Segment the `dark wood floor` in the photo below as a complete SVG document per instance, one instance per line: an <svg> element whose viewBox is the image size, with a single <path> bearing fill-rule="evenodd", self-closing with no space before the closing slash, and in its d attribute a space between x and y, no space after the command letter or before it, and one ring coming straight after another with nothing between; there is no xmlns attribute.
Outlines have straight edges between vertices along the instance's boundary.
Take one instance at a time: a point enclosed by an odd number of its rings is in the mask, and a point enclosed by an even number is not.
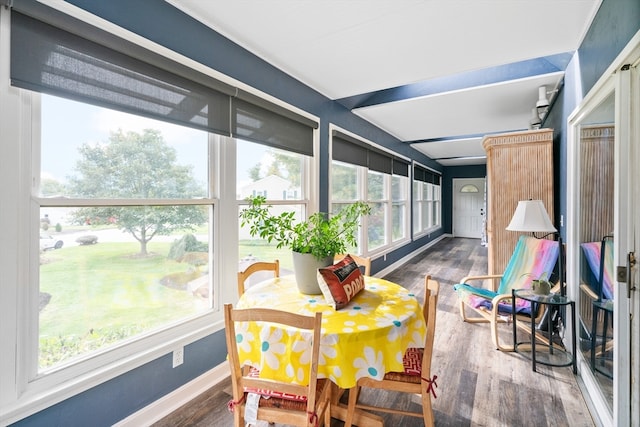
<svg viewBox="0 0 640 427"><path fill-rule="evenodd" d="M432 368L432 373L438 376L437 399L432 399L436 426L590 426L594 425L570 368L552 368L538 365L538 373L532 372L530 361L521 354L499 352L493 346L488 325L463 323L459 315L457 298L452 288L462 277L473 274L485 274L487 267L486 249L475 239L447 238L385 277L385 279L401 284L421 295L424 277L427 273L439 281L441 285ZM157 423L153 427L204 426L232 426L233 417L225 408L230 396L230 383L227 379ZM400 407L412 406L415 411L420 407L409 398L378 391L364 391L361 400L371 402L380 401L393 402L391 406ZM385 425L409 427L424 425L420 419L395 415L384 415ZM505 325L500 333L503 339L512 340L510 326ZM342 427L342 421L333 420L332 427Z"/></svg>

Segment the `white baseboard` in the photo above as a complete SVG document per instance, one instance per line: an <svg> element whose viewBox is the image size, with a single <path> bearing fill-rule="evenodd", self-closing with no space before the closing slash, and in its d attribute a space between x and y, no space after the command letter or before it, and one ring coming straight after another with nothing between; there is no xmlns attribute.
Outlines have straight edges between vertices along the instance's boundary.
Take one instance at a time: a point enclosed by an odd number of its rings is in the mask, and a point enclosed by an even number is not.
<svg viewBox="0 0 640 427"><path fill-rule="evenodd" d="M230 369L226 361L215 367L170 393L115 424L114 427L133 427L148 426L158 421L173 412L199 395L228 377L230 374Z"/></svg>

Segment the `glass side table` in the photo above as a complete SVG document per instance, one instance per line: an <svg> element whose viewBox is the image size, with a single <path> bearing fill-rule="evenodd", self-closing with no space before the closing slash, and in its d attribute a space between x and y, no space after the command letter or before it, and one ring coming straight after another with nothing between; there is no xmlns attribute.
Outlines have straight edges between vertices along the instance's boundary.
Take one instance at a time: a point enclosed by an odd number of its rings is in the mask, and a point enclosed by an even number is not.
<svg viewBox="0 0 640 427"><path fill-rule="evenodd" d="M517 341L517 327L516 298L525 300L531 302L531 312L535 313L541 308L540 305L545 305L551 314L555 308L559 311L569 306L571 310L571 324L572 352L567 351L565 348L553 345L556 334L553 329L553 319L547 318L547 334L548 344L542 343L536 344L536 336L543 333L535 327L535 316L531 315L531 350L532 370L536 373L536 364L538 363L553 367L568 366L572 366L574 375L577 374L576 351L576 336L575 325L576 319L575 306L575 302L565 297L555 294L542 295L536 294L530 289L514 289L512 292L512 311L514 351L519 352L518 347L529 343ZM543 351L536 352L536 345L545 348L549 351L541 352ZM565 323L565 330L568 327Z"/></svg>
<svg viewBox="0 0 640 427"><path fill-rule="evenodd" d="M612 326L613 324L613 300L592 301L593 313L591 336L591 353L590 357L592 370L599 372L609 378L613 378L613 372L612 359L606 355L610 353L607 349L608 337L607 333L610 316ZM598 337L597 328L597 321L600 310L603 314L603 331L601 340L599 356L596 350Z"/></svg>

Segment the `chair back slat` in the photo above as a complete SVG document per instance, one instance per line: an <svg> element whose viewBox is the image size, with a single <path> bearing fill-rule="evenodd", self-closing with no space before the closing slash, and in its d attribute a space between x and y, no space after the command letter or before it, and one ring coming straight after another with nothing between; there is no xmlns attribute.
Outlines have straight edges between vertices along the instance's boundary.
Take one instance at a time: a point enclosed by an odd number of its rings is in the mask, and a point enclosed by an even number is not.
<svg viewBox="0 0 640 427"><path fill-rule="evenodd" d="M352 254L348 254L356 263L362 269L362 274L366 276L370 276L371 266L371 258ZM347 255L343 254L335 254L334 257L334 262L337 262L343 259Z"/></svg>
<svg viewBox="0 0 640 427"><path fill-rule="evenodd" d="M280 275L280 271L279 260L276 259L274 262L267 262L261 261L255 262L251 264L243 270L237 273L237 278L238 296L242 296L244 293L247 284L247 280L255 273L262 271L267 271L265 272L273 271L273 277L278 278Z"/></svg>

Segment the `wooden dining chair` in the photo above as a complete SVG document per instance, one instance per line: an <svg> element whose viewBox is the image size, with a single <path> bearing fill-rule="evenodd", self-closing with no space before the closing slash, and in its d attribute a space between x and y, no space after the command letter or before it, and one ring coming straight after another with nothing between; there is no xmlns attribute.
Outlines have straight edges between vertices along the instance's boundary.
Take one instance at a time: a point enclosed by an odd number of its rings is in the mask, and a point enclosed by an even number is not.
<svg viewBox="0 0 640 427"><path fill-rule="evenodd" d="M228 357L231 373L233 399L229 404L229 408L234 414L234 426L245 427L245 409L249 393L259 394L256 420L306 427L315 427L319 425L330 426L331 383L328 379L317 379L317 370L319 354L322 313L318 312L313 316L307 316L274 309L264 308L233 309L232 304L225 304L224 311ZM259 378L259 371L253 368L248 371L241 366L236 339L236 322L270 322L283 330L284 334L292 328L307 330L312 333L311 357L307 368L309 381L306 385L291 382L291 377L276 380Z"/></svg>
<svg viewBox="0 0 640 427"><path fill-rule="evenodd" d="M247 279L252 275L260 271L273 271L274 277L278 278L280 274L279 261L277 259L273 262L264 262L262 261L253 263L243 270L238 272L237 276L238 296L242 296L245 291L245 287Z"/></svg>
<svg viewBox="0 0 640 427"><path fill-rule="evenodd" d="M431 377L431 363L435 333L437 303L440 284L428 275L425 278L425 292L423 310L427 329L424 348L409 348L405 353L403 360L405 368L403 372L388 372L381 381L370 378L362 378L358 380L356 387L350 389L349 394L347 417L344 427L350 427L356 407L367 410L406 415L422 418L425 426L434 426L434 420L430 393L435 396L436 376ZM395 392L400 392L421 396L422 408L421 413L380 406L375 406L363 404L357 402L362 387L380 389Z"/></svg>
<svg viewBox="0 0 640 427"><path fill-rule="evenodd" d="M352 254L348 254L356 263L359 266L363 268L362 274L366 276L370 276L371 264L371 258ZM347 254L335 254L334 257L334 262L337 262L343 259Z"/></svg>

